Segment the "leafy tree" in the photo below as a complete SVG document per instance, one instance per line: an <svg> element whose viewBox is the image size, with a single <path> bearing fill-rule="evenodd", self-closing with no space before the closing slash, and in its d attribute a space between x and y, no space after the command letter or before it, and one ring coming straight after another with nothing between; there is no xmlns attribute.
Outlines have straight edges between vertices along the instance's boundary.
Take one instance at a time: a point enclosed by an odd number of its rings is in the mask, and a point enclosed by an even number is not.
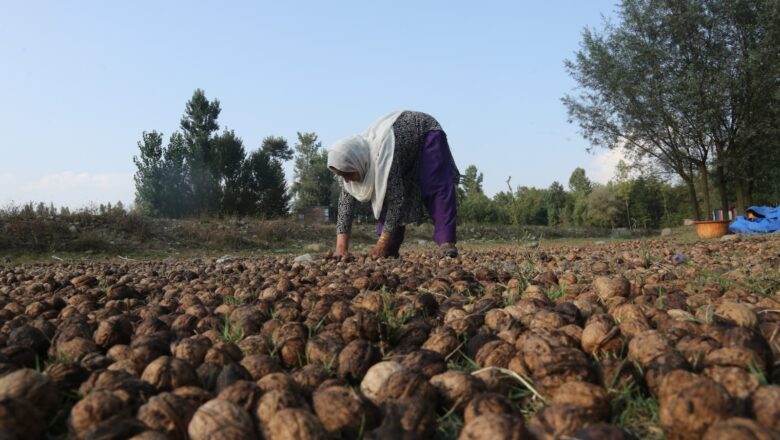
<svg viewBox="0 0 780 440"><path fill-rule="evenodd" d="M148 133L144 132L142 136L142 141L138 143L140 155L133 158L137 171L135 175L136 191L136 204L141 211L149 215L171 217L180 217L188 214L190 209L191 191L188 180L188 169L185 162L186 149L182 135L178 132L171 135L167 149L162 146L163 134L153 131Z"/></svg>
<svg viewBox="0 0 780 440"><path fill-rule="evenodd" d="M261 149L264 152L271 158L281 162L292 160L294 152L290 147L286 139L282 137L268 136L262 140Z"/></svg>
<svg viewBox="0 0 780 440"><path fill-rule="evenodd" d="M595 185L587 198L587 219L589 224L593 226L604 227L614 227L618 224L621 213L621 205L614 192L611 185Z"/></svg>
<svg viewBox="0 0 780 440"><path fill-rule="evenodd" d="M242 196L241 211L246 214L260 215L265 218L281 217L287 214L289 206L289 198L281 162L272 158L265 150L261 149L252 153L243 164L242 171Z"/></svg>
<svg viewBox="0 0 780 440"><path fill-rule="evenodd" d="M163 135L155 131L143 132L142 141L137 142L141 155L132 157L137 169L134 178L136 190L135 203L142 212L152 215L158 215L158 208L162 205L164 184L163 165L162 159L163 155L163 149L162 145Z"/></svg>
<svg viewBox="0 0 780 440"><path fill-rule="evenodd" d="M569 187L573 202L571 217L574 224L578 226L584 224L586 220L587 210L587 198L592 189L592 184L586 176L585 169L578 167L572 173L569 180Z"/></svg>
<svg viewBox="0 0 780 440"><path fill-rule="evenodd" d="M162 204L157 211L160 215L177 218L190 214L192 210L192 188L189 181L189 169L186 162L187 148L182 133L175 132L170 136L168 146L163 153L163 181L164 195Z"/></svg>
<svg viewBox="0 0 780 440"><path fill-rule="evenodd" d="M468 197L471 195L483 193L482 185L483 179L483 173L479 172L475 165L471 165L466 168L465 172L462 178L461 185L462 197Z"/></svg>
<svg viewBox="0 0 780 440"><path fill-rule="evenodd" d="M236 136L233 130L224 130L222 134L216 136L211 140L213 157L212 158L213 166L219 187L219 192L221 196L220 204L220 212L231 214L242 214L240 203L242 188L245 182L242 181L242 165L246 156L242 139Z"/></svg>
<svg viewBox="0 0 780 440"><path fill-rule="evenodd" d="M546 225L548 221L548 213L547 192L546 190L523 186L518 188L515 195L516 201L514 204L515 216L519 224L528 225Z"/></svg>
<svg viewBox="0 0 780 440"><path fill-rule="evenodd" d="M185 113L180 122L181 127L187 147L187 158L193 194L194 208L198 213L212 213L217 210L220 198L219 165L214 149L214 134L219 128L217 120L221 110L219 100L209 101L202 89L196 89L191 98L186 104Z"/></svg>
<svg viewBox="0 0 780 440"><path fill-rule="evenodd" d="M336 180L327 166L327 151L321 148L321 143L315 133L302 133L297 133L298 141L294 147L296 153L294 164L295 180L292 186L292 191L295 196L294 208L298 210L307 207L329 205L332 181Z"/></svg>
<svg viewBox="0 0 780 440"><path fill-rule="evenodd" d="M548 220L547 223L550 226L557 226L565 223L565 218L566 196L564 188L558 181L552 183L548 190L547 190L545 202L546 203Z"/></svg>
<svg viewBox="0 0 780 440"><path fill-rule="evenodd" d="M563 98L571 119L578 121L585 135L593 144L613 148L622 144L634 158L649 158L678 175L687 185L691 204L697 217L701 217L694 178L700 179L705 211L710 209L709 167L714 164L721 205L726 208L729 204L726 179L734 179L738 206L751 198L754 182L769 169L761 167L778 147L777 138L780 92L780 58L776 55L780 42L780 4L775 0L699 0L677 1L653 0L624 0L620 7L620 25L607 25L603 34L585 29L581 48L574 61L567 61L567 68L584 91L580 96Z"/></svg>

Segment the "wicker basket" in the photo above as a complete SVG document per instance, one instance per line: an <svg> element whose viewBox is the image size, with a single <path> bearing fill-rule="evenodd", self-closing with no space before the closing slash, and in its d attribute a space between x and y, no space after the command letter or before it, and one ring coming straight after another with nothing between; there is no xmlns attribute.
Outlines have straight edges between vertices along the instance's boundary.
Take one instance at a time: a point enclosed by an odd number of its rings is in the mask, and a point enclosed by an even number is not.
<svg viewBox="0 0 780 440"><path fill-rule="evenodd" d="M699 237L703 239L716 238L724 236L728 231L729 221L698 221L694 223Z"/></svg>

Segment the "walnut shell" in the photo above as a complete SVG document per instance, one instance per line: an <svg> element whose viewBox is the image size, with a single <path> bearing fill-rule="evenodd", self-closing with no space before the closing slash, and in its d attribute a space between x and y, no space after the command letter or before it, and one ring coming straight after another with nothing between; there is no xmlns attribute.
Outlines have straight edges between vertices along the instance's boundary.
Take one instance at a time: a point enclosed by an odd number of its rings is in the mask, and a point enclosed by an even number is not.
<svg viewBox="0 0 780 440"><path fill-rule="evenodd" d="M537 411L528 423L528 430L539 440L553 440L567 437L591 423L589 418L585 409L579 406L570 404L555 404L545 407Z"/></svg>
<svg viewBox="0 0 780 440"><path fill-rule="evenodd" d="M255 416L260 423L259 426L266 427L277 413L281 410L288 408L300 408L308 406L303 398L298 394L286 389L278 389L269 391L262 395L256 407Z"/></svg>
<svg viewBox="0 0 780 440"><path fill-rule="evenodd" d="M240 363L249 373L251 375L252 379L256 381L271 373L281 372L282 370L277 360L270 356L263 354L252 354L244 357Z"/></svg>
<svg viewBox="0 0 780 440"><path fill-rule="evenodd" d="M98 349L95 343L90 339L79 337L74 338L58 342L56 346L57 354L60 358L64 358L68 360L79 361L90 353L96 352Z"/></svg>
<svg viewBox="0 0 780 440"><path fill-rule="evenodd" d="M68 421L69 430L72 436L80 439L85 437L102 422L116 416L130 416L130 409L124 401L112 393L105 391L100 391L86 396L75 404L70 412L70 417Z"/></svg>
<svg viewBox="0 0 780 440"><path fill-rule="evenodd" d="M673 350L668 339L655 330L649 330L634 337L629 343L629 347L628 358L633 361L637 362L642 368L646 368L650 363L654 359Z"/></svg>
<svg viewBox="0 0 780 440"><path fill-rule="evenodd" d="M440 330L432 332L421 348L439 353L442 356L447 356L454 351L459 344L460 343L454 331L453 330L445 328L440 329Z"/></svg>
<svg viewBox="0 0 780 440"><path fill-rule="evenodd" d="M49 338L39 329L29 325L23 325L11 331L6 342L6 345L11 346L15 345L29 348L41 357L45 357L45 355L50 346Z"/></svg>
<svg viewBox="0 0 780 440"><path fill-rule="evenodd" d="M194 414L188 426L188 434L191 440L224 439L255 439L256 435L251 417L246 411L235 403L219 399L213 399L201 406Z"/></svg>
<svg viewBox="0 0 780 440"><path fill-rule="evenodd" d="M287 374L283 372L276 373L270 373L257 381L258 386L266 393L272 390L284 390L297 392L297 385L293 379Z"/></svg>
<svg viewBox="0 0 780 440"><path fill-rule="evenodd" d="M288 408L278 411L268 425L265 431L267 440L284 440L288 439L311 440L326 439L326 434L319 420L312 413L307 410L296 408Z"/></svg>
<svg viewBox="0 0 780 440"><path fill-rule="evenodd" d="M226 387L219 392L217 398L235 403L246 410L250 414L254 414L256 408L263 393L262 390L256 383L246 380L239 380Z"/></svg>
<svg viewBox="0 0 780 440"><path fill-rule="evenodd" d="M467 424L477 417L486 414L514 414L516 411L511 401L506 397L501 394L489 393L479 393L472 398L464 408L464 423Z"/></svg>
<svg viewBox="0 0 780 440"><path fill-rule="evenodd" d="M187 362L194 368L198 367L202 364L206 354L211 346L211 342L209 339L202 336L196 336L184 339L177 343L173 351L174 356Z"/></svg>
<svg viewBox="0 0 780 440"><path fill-rule="evenodd" d="M626 297L630 292L631 285L627 279L621 276L614 277L604 276L598 276L593 281L593 288L595 292L603 301L615 297Z"/></svg>
<svg viewBox="0 0 780 440"><path fill-rule="evenodd" d="M34 370L23 368L10 373L0 378L0 398L15 398L27 400L45 415L51 415L60 402L55 384L46 376Z"/></svg>
<svg viewBox="0 0 780 440"><path fill-rule="evenodd" d="M338 369L338 360L339 354L344 347L344 343L340 337L320 334L309 340L306 346L306 353L309 363L316 363L321 365L325 365L334 370Z"/></svg>
<svg viewBox="0 0 780 440"><path fill-rule="evenodd" d="M669 440L682 439L691 439L701 437L711 425L728 417L731 410L731 403L728 395L721 385L711 379L701 376L679 374L675 375L669 374L662 382L659 394L660 422Z"/></svg>
<svg viewBox="0 0 780 440"><path fill-rule="evenodd" d="M614 326L612 323L601 320L595 320L595 321L587 323L583 329L581 337L581 343L585 352L593 354L604 353L610 354L613 353L619 353L622 349L623 345L623 341L620 335L619 328Z"/></svg>
<svg viewBox="0 0 780 440"><path fill-rule="evenodd" d="M78 389L79 385L86 380L89 375L88 371L80 364L75 362L65 363L61 363L57 362L49 365L44 371L44 375L50 378L57 387L61 390Z"/></svg>
<svg viewBox="0 0 780 440"><path fill-rule="evenodd" d="M141 379L151 384L160 391L168 391L181 386L195 385L199 383L198 377L193 367L183 360L169 356L161 356L149 364L144 370Z"/></svg>
<svg viewBox="0 0 780 440"><path fill-rule="evenodd" d="M92 429L86 437L86 440L113 440L126 439L145 432L148 428L140 421L133 417L119 415L110 418L101 422Z"/></svg>
<svg viewBox="0 0 780 440"><path fill-rule="evenodd" d="M737 439L773 440L778 438L778 434L756 422L755 420L739 417L734 417L713 424L705 433L702 440Z"/></svg>
<svg viewBox="0 0 780 440"><path fill-rule="evenodd" d="M301 368L294 371L291 375L292 380L295 382L296 386L307 398L311 397L314 390L318 388L322 383L328 379L328 373L322 365L312 364L308 364Z"/></svg>
<svg viewBox="0 0 780 440"><path fill-rule="evenodd" d="M133 333L133 328L129 319L126 316L121 315L117 316L113 316L105 320L101 321L93 335L94 342L103 349L107 349L117 344L129 344Z"/></svg>
<svg viewBox="0 0 780 440"><path fill-rule="evenodd" d="M374 426L378 415L375 408L352 388L341 386L331 386L324 389L317 390L312 397L314 411L328 434L348 438L357 438L362 429L369 429Z"/></svg>
<svg viewBox="0 0 780 440"><path fill-rule="evenodd" d="M222 368L216 379L215 386L215 392L218 393L237 381L242 381L244 380L248 381L252 379L248 371L238 363L229 363Z"/></svg>
<svg viewBox="0 0 780 440"><path fill-rule="evenodd" d="M339 379L351 381L360 381L364 376L372 365L379 359L379 352L369 341L363 340L354 340L348 344L340 353L338 359L338 375Z"/></svg>
<svg viewBox="0 0 780 440"><path fill-rule="evenodd" d="M728 367L714 366L703 369L703 374L711 378L721 385L732 398L739 400L743 400L748 398L752 393L758 389L761 384L758 378L746 370L736 367Z"/></svg>
<svg viewBox="0 0 780 440"><path fill-rule="evenodd" d="M572 438L580 440L638 440L634 436L628 433L621 428L603 423L597 423L579 430L573 434Z"/></svg>
<svg viewBox="0 0 780 440"><path fill-rule="evenodd" d="M609 419L611 411L610 399L605 389L599 386L585 382L567 382L556 389L551 396L551 402L558 404L573 404L584 408L591 421L601 421Z"/></svg>
<svg viewBox="0 0 780 440"><path fill-rule="evenodd" d="M476 354L475 360L481 367L495 367L506 368L516 351L513 346L501 340L496 340L487 343L480 348Z"/></svg>
<svg viewBox="0 0 780 440"><path fill-rule="evenodd" d="M448 371L430 378L430 383L438 389L444 403L447 408L455 407L461 409L479 393L485 391L485 386L482 381L465 372L459 371Z"/></svg>
<svg viewBox="0 0 780 440"><path fill-rule="evenodd" d="M380 393L388 379L393 373L406 370L400 363L389 361L383 361L375 364L366 372L360 385L361 392L371 401L376 404L381 403L380 397Z"/></svg>
<svg viewBox="0 0 780 440"><path fill-rule="evenodd" d="M447 370L447 366L443 356L436 352L430 350L422 349L411 352L404 357L401 363L404 367L411 371L421 374L427 378L443 373Z"/></svg>
<svg viewBox="0 0 780 440"><path fill-rule="evenodd" d="M24 398L0 397L0 432L0 437L11 439L19 439L28 438L32 440L45 439L45 424L39 422L44 418L35 406Z"/></svg>
<svg viewBox="0 0 780 440"><path fill-rule="evenodd" d="M396 372L389 375L371 401L378 405L388 401L401 399L411 397L419 397L431 404L436 407L438 399L438 391L431 384L425 376L404 369Z"/></svg>
<svg viewBox="0 0 780 440"><path fill-rule="evenodd" d="M522 419L513 415L507 414L487 413L476 417L469 422L466 423L458 438L460 440L490 440L494 439L509 440L520 440L529 438L524 428Z"/></svg>
<svg viewBox="0 0 780 440"><path fill-rule="evenodd" d="M755 328L758 324L758 318L751 308L742 303L730 302L725 302L718 305L715 309L714 313L716 317L732 325L748 328Z"/></svg>
<svg viewBox="0 0 780 440"><path fill-rule="evenodd" d="M755 416L756 420L765 427L780 432L780 386L776 385L766 385L761 387L755 392L751 398L751 406L752 412Z"/></svg>
<svg viewBox="0 0 780 440"><path fill-rule="evenodd" d="M175 439L186 439L188 426L192 417L200 405L200 402L194 402L170 392L163 392L153 397L146 403L139 408L137 418L151 429L158 431L164 432L167 437Z"/></svg>

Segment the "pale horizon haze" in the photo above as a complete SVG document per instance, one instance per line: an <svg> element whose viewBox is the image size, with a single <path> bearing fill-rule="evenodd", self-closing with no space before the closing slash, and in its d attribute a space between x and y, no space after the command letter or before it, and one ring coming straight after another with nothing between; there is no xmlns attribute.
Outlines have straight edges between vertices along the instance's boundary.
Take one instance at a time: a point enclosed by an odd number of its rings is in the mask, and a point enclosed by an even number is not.
<svg viewBox="0 0 780 440"><path fill-rule="evenodd" d="M397 109L421 110L437 117L447 134L460 171L473 163L484 175L483 189L490 196L505 189L508 175L514 186L548 187L555 180L566 186L571 172L580 165L593 181L607 183L621 154L597 148L592 155L576 124L569 124L561 98L575 89L575 82L565 71L564 60L574 58L584 27L603 29L604 17L614 17L616 1L398 1L390 3L346 1L325 2L305 1L266 2L150 1L78 1L4 2L0 19L0 132L0 207L32 201L74 208L120 200L128 206L134 201L133 160L143 131L158 130L167 137L177 129L186 103L197 87L221 103L220 127L235 130L248 152L257 149L265 136L283 136L294 146L297 132L316 132L325 148L341 137L360 132L377 117ZM285 165L288 182L293 179L292 160Z"/></svg>

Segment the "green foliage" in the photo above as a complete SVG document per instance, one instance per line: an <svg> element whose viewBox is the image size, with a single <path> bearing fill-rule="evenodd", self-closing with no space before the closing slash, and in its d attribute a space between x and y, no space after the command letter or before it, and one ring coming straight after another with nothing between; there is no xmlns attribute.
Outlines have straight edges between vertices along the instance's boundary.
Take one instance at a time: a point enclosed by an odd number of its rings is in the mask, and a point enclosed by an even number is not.
<svg viewBox="0 0 780 440"><path fill-rule="evenodd" d="M660 425L658 401L653 397L644 395L634 384L618 389L612 389L608 390L611 396L612 411L613 415L611 423L621 427L640 438L647 439L664 439L663 430Z"/></svg>
<svg viewBox="0 0 780 440"><path fill-rule="evenodd" d="M226 342L236 343L241 340L244 336L243 326L242 326L241 322L235 322L231 320L226 316L225 316L222 330L221 334L221 338Z"/></svg>
<svg viewBox="0 0 780 440"><path fill-rule="evenodd" d="M292 192L295 196L294 208L297 210L315 206L328 206L331 202L331 193L332 185L335 180L333 173L327 168L327 151L324 150L315 133L305 133L297 132L298 141L294 147L296 154L294 162L295 181L292 186Z"/></svg>
<svg viewBox="0 0 780 440"><path fill-rule="evenodd" d="M569 188L571 192L571 198L572 202L571 221L576 226L581 226L586 224L587 206L587 198L593 187L592 183L586 176L585 169L578 167L572 173L569 180Z"/></svg>
<svg viewBox="0 0 780 440"><path fill-rule="evenodd" d="M179 218L199 214L253 215L268 218L282 217L288 213L290 199L283 169L283 162L292 158L292 151L284 138L271 136L264 138L260 149L247 155L242 139L232 130L225 130L220 134L215 134L219 127L217 120L221 110L218 100L209 101L202 90L197 89L187 103L180 123L182 131L171 135L167 148L162 145L163 135L155 131L143 133L142 141L138 143L140 155L133 158L137 171L135 175L136 191L136 203L142 212L154 216Z"/></svg>
<svg viewBox="0 0 780 440"><path fill-rule="evenodd" d="M699 197L707 208L710 203L709 173L714 166L723 203L729 204L729 181L735 186L737 200L749 200L756 189L756 181L767 182L765 176L778 166L778 130L780 118L780 58L776 55L780 40L780 4L775 0L738 1L726 0L695 0L680 2L657 0L626 0L620 3L618 24L606 24L602 32L589 29L583 30L581 46L574 59L566 61L566 68L579 85L578 94L563 97L570 119L578 123L584 136L595 146L624 149L631 159L645 161L666 172L676 174L687 186L692 213L700 213ZM632 218L630 203L626 214Z"/></svg>
<svg viewBox="0 0 780 440"><path fill-rule="evenodd" d="M483 173L479 172L475 165L470 165L465 171L461 181L460 191L463 197L468 197L477 194L483 193L482 183L483 181Z"/></svg>
<svg viewBox="0 0 780 440"><path fill-rule="evenodd" d="M180 124L187 149L187 159L195 213L213 213L218 210L220 194L219 175L219 164L215 144L214 134L219 128L217 120L221 110L219 100L209 101L201 89L196 89L192 97L185 106L185 113L181 120Z"/></svg>
<svg viewBox="0 0 780 440"><path fill-rule="evenodd" d="M551 185L547 191L545 201L548 219L547 224L551 226L558 226L566 223L567 217L566 206L567 208L567 195L563 187L559 182L555 181Z"/></svg>

